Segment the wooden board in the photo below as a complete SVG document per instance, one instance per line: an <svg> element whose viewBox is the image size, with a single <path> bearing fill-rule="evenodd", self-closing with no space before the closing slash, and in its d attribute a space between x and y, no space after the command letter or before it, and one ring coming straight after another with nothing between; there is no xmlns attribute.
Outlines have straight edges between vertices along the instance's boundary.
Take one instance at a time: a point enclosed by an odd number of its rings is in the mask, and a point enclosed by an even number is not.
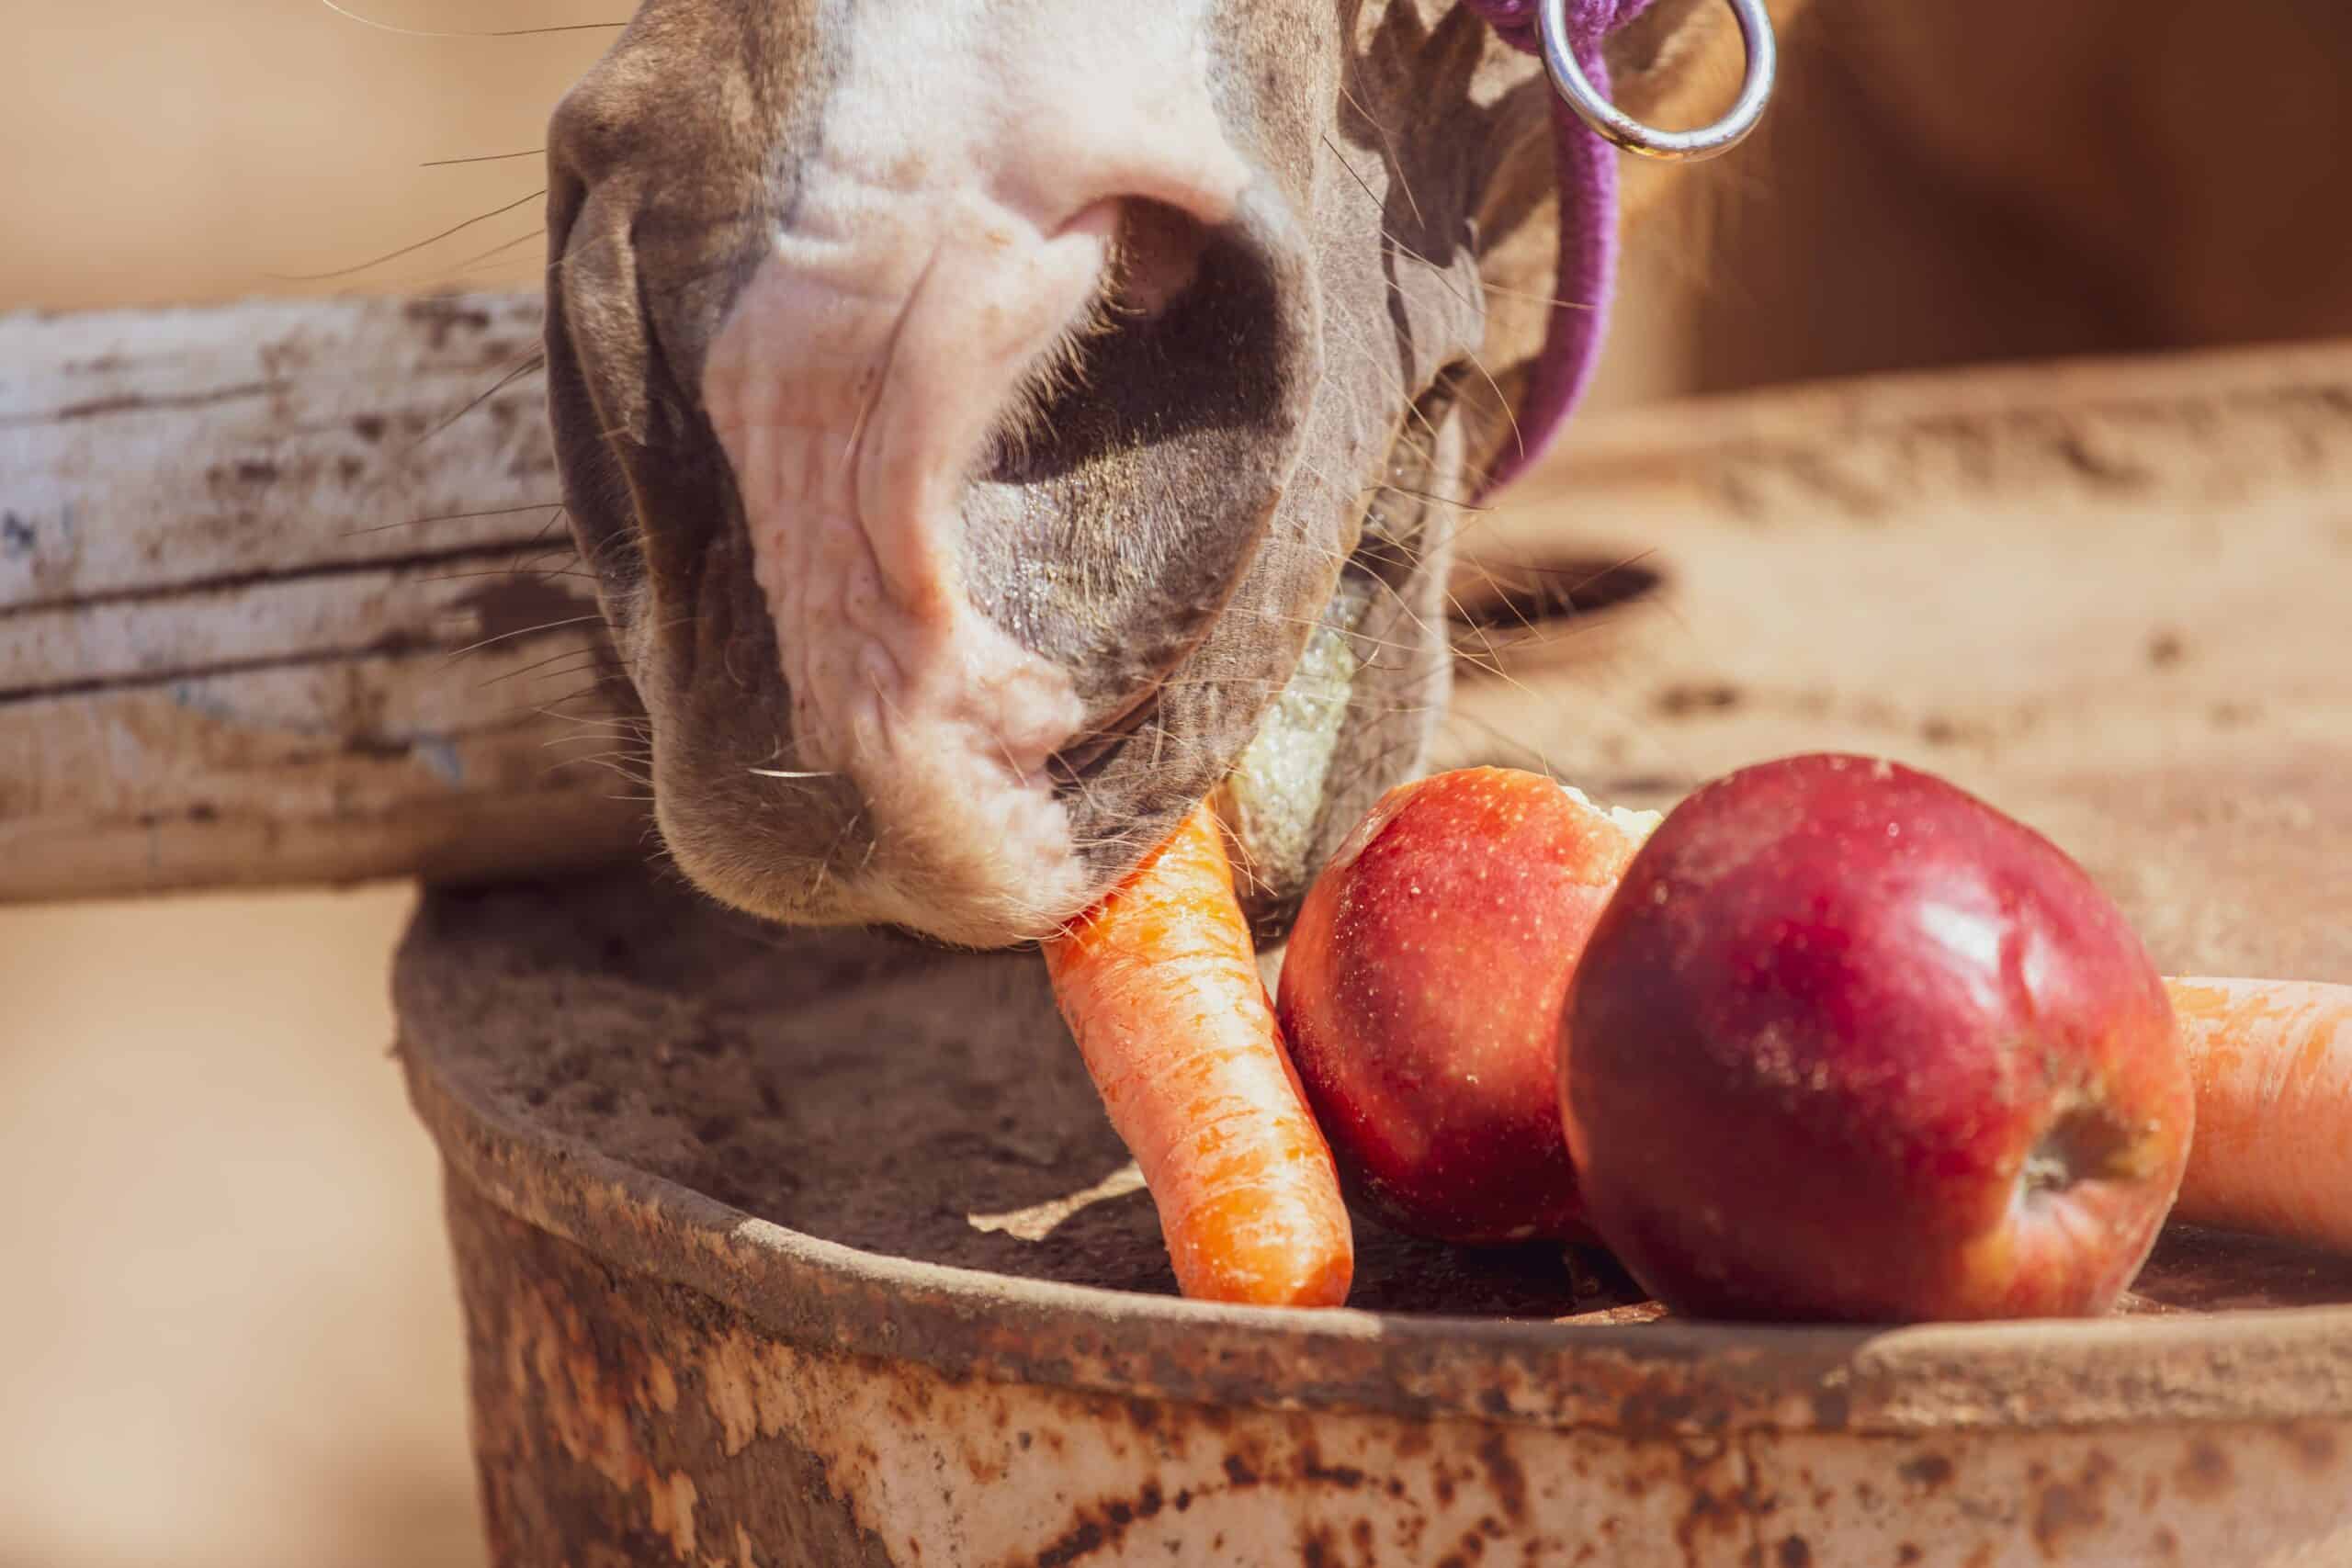
<svg viewBox="0 0 2352 1568"><path fill-rule="evenodd" d="M600 649L592 590L572 558L536 376L539 308L533 299L487 297L0 318L0 897L12 900L419 874L463 876L592 862L634 852L644 834L635 786L569 760L611 749L595 681Z"/></svg>

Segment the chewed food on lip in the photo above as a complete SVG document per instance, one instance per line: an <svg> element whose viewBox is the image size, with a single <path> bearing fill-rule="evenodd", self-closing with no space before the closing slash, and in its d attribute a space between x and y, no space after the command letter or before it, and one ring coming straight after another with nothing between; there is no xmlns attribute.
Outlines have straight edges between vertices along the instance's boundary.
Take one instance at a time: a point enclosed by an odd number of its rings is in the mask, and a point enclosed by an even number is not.
<svg viewBox="0 0 2352 1568"><path fill-rule="evenodd" d="M1416 432L1451 428L1433 397L1425 398L1395 438L1382 479L1369 487L1359 538L1289 678L1213 799L1218 812L1235 836L1248 874L1269 886L1303 888L1313 876L1333 766L1356 698L1358 678L1380 650L1360 634L1362 624L1395 578L1411 573L1430 546L1426 537L1440 461Z"/></svg>

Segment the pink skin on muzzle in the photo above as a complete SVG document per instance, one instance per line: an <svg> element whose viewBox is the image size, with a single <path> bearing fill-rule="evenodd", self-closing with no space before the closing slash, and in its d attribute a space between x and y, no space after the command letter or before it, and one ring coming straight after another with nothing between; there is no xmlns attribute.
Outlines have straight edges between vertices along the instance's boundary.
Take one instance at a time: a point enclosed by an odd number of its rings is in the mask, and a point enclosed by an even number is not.
<svg viewBox="0 0 2352 1568"><path fill-rule="evenodd" d="M795 748L782 768L847 774L864 795L876 848L861 876L910 923L936 931L943 889L990 928L1048 931L1082 897L1087 876L1043 766L1077 736L1081 707L1068 672L1023 648L975 607L961 579L962 495L1023 387L1098 307L1125 203L1148 199L1213 226L1227 220L1249 175L1221 131L1208 95L1204 0L1139 8L1057 0L1013 9L968 0L869 0L851 11L845 66L787 219L714 344L703 377L706 405L734 471L794 706Z"/></svg>

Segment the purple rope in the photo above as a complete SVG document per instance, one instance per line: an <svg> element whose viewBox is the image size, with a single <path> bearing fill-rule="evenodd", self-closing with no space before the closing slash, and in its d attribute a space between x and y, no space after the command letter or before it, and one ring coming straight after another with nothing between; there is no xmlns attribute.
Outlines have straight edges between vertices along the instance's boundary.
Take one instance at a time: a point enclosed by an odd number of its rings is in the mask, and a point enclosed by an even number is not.
<svg viewBox="0 0 2352 1568"><path fill-rule="evenodd" d="M1555 173L1560 199L1560 248L1547 340L1535 363L1527 394L1516 412L1518 442L1506 447L1484 487L1489 494L1535 463L1551 446L1590 379L1604 340L1617 267L1617 153L1553 94ZM1597 92L1610 91L1600 45L1610 33L1636 17L1650 0L1566 0L1571 38L1579 62ZM1464 0L1468 8L1486 18L1507 42L1525 51L1540 54L1536 0Z"/></svg>

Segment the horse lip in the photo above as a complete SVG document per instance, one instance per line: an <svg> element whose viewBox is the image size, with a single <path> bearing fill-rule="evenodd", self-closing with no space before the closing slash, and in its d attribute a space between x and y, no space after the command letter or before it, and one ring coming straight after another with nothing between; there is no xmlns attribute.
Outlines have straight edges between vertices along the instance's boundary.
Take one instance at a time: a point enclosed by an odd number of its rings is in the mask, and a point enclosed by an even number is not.
<svg viewBox="0 0 2352 1568"><path fill-rule="evenodd" d="M1108 769L1144 727L1157 706L1167 682L1210 634L1211 627L1204 626L1196 638L1178 652L1119 709L1093 728L1086 739L1054 752L1046 762L1046 773L1057 794L1074 794ZM1376 575L1396 544L1386 529L1375 525L1382 515L1377 486L1363 502L1357 543L1343 563L1331 592L1339 595L1350 572ZM1396 454L1406 438L1401 425L1384 471L1395 479L1399 469ZM1295 662L1268 710L1270 714L1301 672ZM1231 763L1238 769L1250 746L1247 740ZM1424 497L1418 509L1425 513L1429 503ZM1426 468L1428 459L1424 454L1419 464ZM1406 490L1408 495L1419 495L1419 491Z"/></svg>
<svg viewBox="0 0 2352 1568"><path fill-rule="evenodd" d="M1057 793L1076 793L1109 768L1145 727L1157 707L1168 680L1184 662L1189 647L1132 696L1126 705L1098 725L1085 740L1059 750L1047 759L1046 769ZM1357 568L1381 543L1368 536L1349 558L1346 568ZM1295 665L1285 674L1283 692L1299 676ZM1236 753L1233 765L1239 766L1242 753ZM1335 594L1342 591L1335 582Z"/></svg>
<svg viewBox="0 0 2352 1568"><path fill-rule="evenodd" d="M1133 737L1157 705L1170 673L1181 660L1158 673L1125 706L1093 729L1086 739L1057 750L1047 759L1045 769L1057 790L1078 787L1102 771Z"/></svg>

